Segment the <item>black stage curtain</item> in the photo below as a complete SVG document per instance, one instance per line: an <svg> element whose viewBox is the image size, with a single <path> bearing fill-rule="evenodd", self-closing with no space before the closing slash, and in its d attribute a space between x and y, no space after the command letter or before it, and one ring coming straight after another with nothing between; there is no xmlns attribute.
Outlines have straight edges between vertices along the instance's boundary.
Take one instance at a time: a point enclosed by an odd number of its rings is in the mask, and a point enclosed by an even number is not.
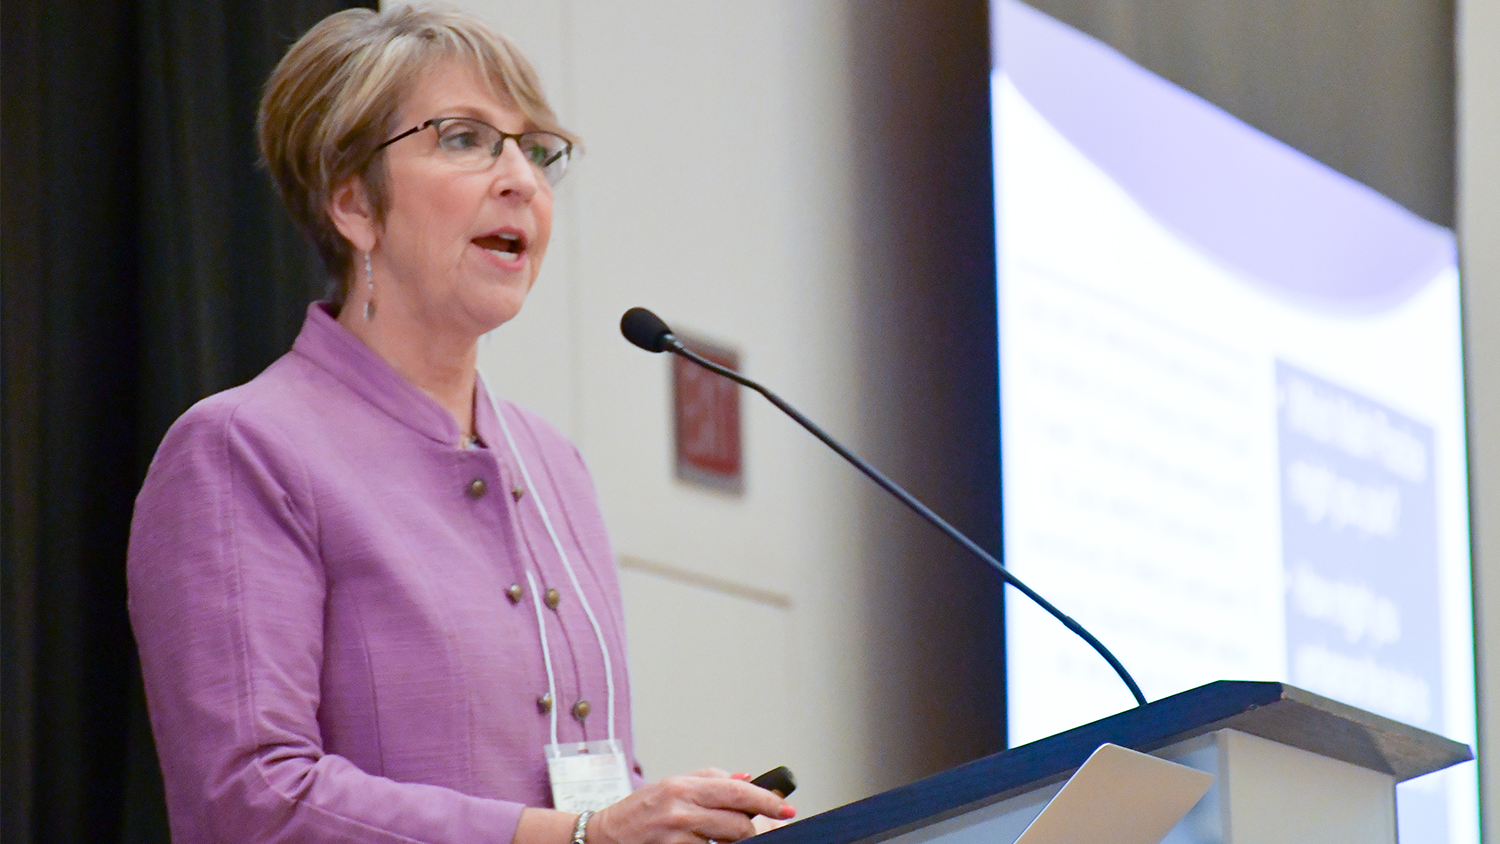
<svg viewBox="0 0 1500 844"><path fill-rule="evenodd" d="M320 17L354 4L340 0L97 0L93 2L7 0L0 9L0 179L0 245L3 465L0 734L0 839L11 842L167 842L164 804L125 607L124 558L132 505L151 455L169 423L198 398L247 380L290 346L307 303L326 287L316 256L280 209L265 176L255 165L253 122L261 84L286 47Z"/></svg>

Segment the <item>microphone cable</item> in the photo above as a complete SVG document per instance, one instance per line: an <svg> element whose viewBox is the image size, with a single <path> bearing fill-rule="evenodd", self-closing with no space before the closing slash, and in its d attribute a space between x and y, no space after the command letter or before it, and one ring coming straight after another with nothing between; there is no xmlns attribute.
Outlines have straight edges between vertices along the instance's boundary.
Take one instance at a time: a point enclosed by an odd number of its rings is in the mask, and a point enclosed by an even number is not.
<svg viewBox="0 0 1500 844"><path fill-rule="evenodd" d="M621 320L621 333L633 344L652 353L670 352L759 393L886 491L998 573L1001 578L1051 615L1092 647L1114 670L1127 687L1138 705L1146 705L1147 701L1135 680L1107 647L1075 620L1064 613L1006 569L996 558L866 461L854 454L793 407L758 382L700 356L688 349L678 340L664 321L648 309L636 307L625 312Z"/></svg>

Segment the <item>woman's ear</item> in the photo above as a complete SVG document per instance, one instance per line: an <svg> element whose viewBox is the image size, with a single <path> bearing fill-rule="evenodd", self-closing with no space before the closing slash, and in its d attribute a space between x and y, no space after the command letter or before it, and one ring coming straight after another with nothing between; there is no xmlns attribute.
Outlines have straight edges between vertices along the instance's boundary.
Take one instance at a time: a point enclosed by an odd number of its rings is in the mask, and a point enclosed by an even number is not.
<svg viewBox="0 0 1500 844"><path fill-rule="evenodd" d="M367 253L373 249L377 240L378 228L373 207L363 182L358 176L353 176L335 188L330 196L328 213L336 229L358 251Z"/></svg>

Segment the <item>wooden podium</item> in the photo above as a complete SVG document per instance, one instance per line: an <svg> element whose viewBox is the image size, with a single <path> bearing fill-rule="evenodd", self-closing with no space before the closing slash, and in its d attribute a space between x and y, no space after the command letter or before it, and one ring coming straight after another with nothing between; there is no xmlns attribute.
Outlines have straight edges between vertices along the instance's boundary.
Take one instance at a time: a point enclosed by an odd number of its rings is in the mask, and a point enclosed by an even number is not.
<svg viewBox="0 0 1500 844"><path fill-rule="evenodd" d="M1207 794L1164 839L1169 844L1391 844L1396 841L1395 784L1474 758L1469 746L1281 683L1219 681L1150 703L1042 740L1004 751L892 790L808 818L757 837L766 844L929 844L1012 844L1071 775L1102 743L1113 743L1211 773L1216 777Z"/></svg>

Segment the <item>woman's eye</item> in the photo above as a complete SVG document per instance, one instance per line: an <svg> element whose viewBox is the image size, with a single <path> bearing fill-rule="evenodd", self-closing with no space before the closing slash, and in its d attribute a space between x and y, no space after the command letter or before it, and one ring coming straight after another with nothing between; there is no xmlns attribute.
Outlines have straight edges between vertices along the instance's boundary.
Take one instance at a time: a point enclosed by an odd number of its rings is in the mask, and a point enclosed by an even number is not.
<svg viewBox="0 0 1500 844"><path fill-rule="evenodd" d="M439 136L440 144L445 150L458 151L467 151L477 148L481 145L478 131L467 128L454 128L443 133Z"/></svg>
<svg viewBox="0 0 1500 844"><path fill-rule="evenodd" d="M530 162L537 164L545 164L549 158L550 154L548 150L543 144L535 142L527 142L523 149L524 154Z"/></svg>

